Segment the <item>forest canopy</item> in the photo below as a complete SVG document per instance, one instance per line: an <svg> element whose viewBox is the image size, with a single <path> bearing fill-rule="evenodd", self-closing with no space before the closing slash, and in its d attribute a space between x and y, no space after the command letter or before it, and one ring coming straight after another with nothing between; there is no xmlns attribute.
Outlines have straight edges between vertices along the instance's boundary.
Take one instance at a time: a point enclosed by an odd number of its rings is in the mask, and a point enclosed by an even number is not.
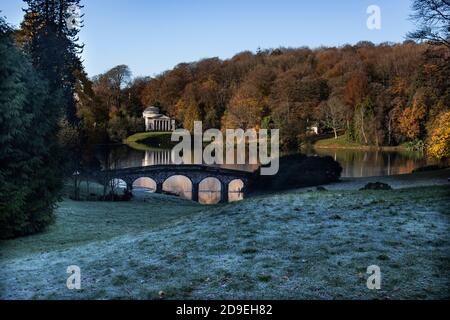
<svg viewBox="0 0 450 320"><path fill-rule="evenodd" d="M281 130L282 145L284 149L297 150L311 127L317 126L335 136L344 135L348 141L375 146L394 146L407 142L411 148L423 149L429 144L441 117L450 109L450 49L449 44L450 6L446 0L414 0L412 4L411 20L415 22L416 28L406 36L410 39L402 43L383 43L376 45L367 41L341 47L260 49L255 53L246 50L225 61L215 57L188 63L183 63L153 78L132 78L130 69L125 65L119 65L89 81L85 74L81 74L84 92L79 92L78 114L91 141L121 141L131 134L143 130L142 111L146 106L155 105L177 120L179 126L192 130L194 121L203 121L203 128L277 128Z"/></svg>
<svg viewBox="0 0 450 320"><path fill-rule="evenodd" d="M345 134L349 140L366 145L396 145L406 142L416 143L427 140L434 129L438 118L449 109L450 93L450 50L445 46L435 46L406 41L401 44L385 43L378 45L367 42L335 48L283 48L242 52L227 60L213 58L182 64L153 78L139 78L132 81L127 66L119 66L93 79L93 88L99 102L97 120L109 121L109 131L112 138L124 138L128 132L113 134L114 126L127 127L130 132L142 130L140 119L144 106L157 105L186 129L192 129L194 120L204 121L204 128L281 128L282 142L285 149L296 149L304 140L308 127L316 124L334 134Z"/></svg>

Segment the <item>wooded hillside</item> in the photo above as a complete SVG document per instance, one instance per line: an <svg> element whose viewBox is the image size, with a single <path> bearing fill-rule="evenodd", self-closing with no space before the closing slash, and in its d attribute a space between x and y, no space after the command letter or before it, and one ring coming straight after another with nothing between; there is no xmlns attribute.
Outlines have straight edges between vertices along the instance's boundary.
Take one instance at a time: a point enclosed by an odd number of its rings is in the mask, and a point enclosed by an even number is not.
<svg viewBox="0 0 450 320"><path fill-rule="evenodd" d="M349 140L369 145L395 145L408 141L418 144L426 139L435 126L435 122L439 115L449 110L450 100L450 50L444 46L431 46L408 41L402 44L387 44L376 45L366 42L340 48L298 49L284 48L240 53L225 61L216 58L206 59L191 63L184 63L152 79L137 79L123 90L124 100L130 101L130 94L134 95L135 102L116 107L113 102L108 112L125 114L131 117L140 117L141 107L153 104L159 106L186 128L191 129L195 120L202 120L205 128L280 128L284 147L288 149L295 149L303 139L309 125L319 123L322 128L331 131L344 131ZM100 88L102 74L94 82L94 87Z"/></svg>

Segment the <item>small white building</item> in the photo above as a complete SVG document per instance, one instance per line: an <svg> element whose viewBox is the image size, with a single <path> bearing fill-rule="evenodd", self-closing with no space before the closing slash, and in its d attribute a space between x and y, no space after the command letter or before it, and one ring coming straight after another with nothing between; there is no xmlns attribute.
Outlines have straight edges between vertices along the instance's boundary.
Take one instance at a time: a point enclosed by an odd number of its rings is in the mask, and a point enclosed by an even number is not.
<svg viewBox="0 0 450 320"><path fill-rule="evenodd" d="M318 125L314 125L307 127L307 132L308 134L319 135L320 133L320 129Z"/></svg>
<svg viewBox="0 0 450 320"><path fill-rule="evenodd" d="M159 108L151 106L144 110L143 115L145 122L146 131L165 132L171 132L176 130L176 121L167 116L160 114Z"/></svg>

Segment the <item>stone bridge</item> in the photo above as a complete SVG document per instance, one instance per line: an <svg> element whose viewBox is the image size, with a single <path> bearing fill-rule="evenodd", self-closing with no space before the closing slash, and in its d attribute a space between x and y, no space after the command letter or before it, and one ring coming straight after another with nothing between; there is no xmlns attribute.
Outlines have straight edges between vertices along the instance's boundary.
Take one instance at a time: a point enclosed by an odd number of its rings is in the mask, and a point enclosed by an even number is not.
<svg viewBox="0 0 450 320"><path fill-rule="evenodd" d="M107 185L111 180L118 179L122 180L127 184L127 188L130 192L133 188L133 183L140 178L151 178L156 184L156 193L163 193L163 185L165 181L174 176L182 176L188 178L192 184L192 200L198 202L199 196L199 186L201 182L208 178L216 178L221 183L221 202L228 202L229 187L230 183L236 180L241 180L244 185L242 192L245 195L251 187L259 170L252 172L201 165L157 165L144 167L130 168L111 170L105 170L94 173L94 177L100 184Z"/></svg>

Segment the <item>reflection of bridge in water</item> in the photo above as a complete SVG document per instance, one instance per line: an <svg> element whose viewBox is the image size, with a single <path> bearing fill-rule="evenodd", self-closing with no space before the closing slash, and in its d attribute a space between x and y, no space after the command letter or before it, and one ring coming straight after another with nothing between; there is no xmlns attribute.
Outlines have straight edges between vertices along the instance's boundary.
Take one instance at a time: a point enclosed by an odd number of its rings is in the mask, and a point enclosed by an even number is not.
<svg viewBox="0 0 450 320"><path fill-rule="evenodd" d="M102 162L103 168L116 169L132 168L164 165L175 165L174 154L171 149L155 149L143 151L139 150L136 150L122 146L119 152L111 152L109 158L109 162ZM259 168L259 164L250 164L246 164L232 165L213 165L211 166L244 171L253 172ZM188 165L192 164L192 159L187 156L182 158L183 164Z"/></svg>
<svg viewBox="0 0 450 320"><path fill-rule="evenodd" d="M169 165L174 164L172 152L172 150L168 149L167 150L163 149L165 150L145 151L145 156L143 160L142 166L147 167L145 166L164 165Z"/></svg>
<svg viewBox="0 0 450 320"><path fill-rule="evenodd" d="M201 165L170 165L153 165L141 167L99 171L94 174L94 178L103 185L111 185L111 181L123 181L127 190L132 191L134 186L138 185L145 179L152 182L156 193L162 193L165 191L173 191L168 188L171 181L176 178L183 178L189 185L181 188L178 193L190 193L192 200L198 202L200 193L220 193L220 202L228 202L230 193L237 192L244 196L251 187L258 170L253 172ZM159 154L152 153L156 156L150 160L167 161L168 152ZM211 189L211 182L219 183L219 188ZM149 189L154 189L150 186Z"/></svg>

